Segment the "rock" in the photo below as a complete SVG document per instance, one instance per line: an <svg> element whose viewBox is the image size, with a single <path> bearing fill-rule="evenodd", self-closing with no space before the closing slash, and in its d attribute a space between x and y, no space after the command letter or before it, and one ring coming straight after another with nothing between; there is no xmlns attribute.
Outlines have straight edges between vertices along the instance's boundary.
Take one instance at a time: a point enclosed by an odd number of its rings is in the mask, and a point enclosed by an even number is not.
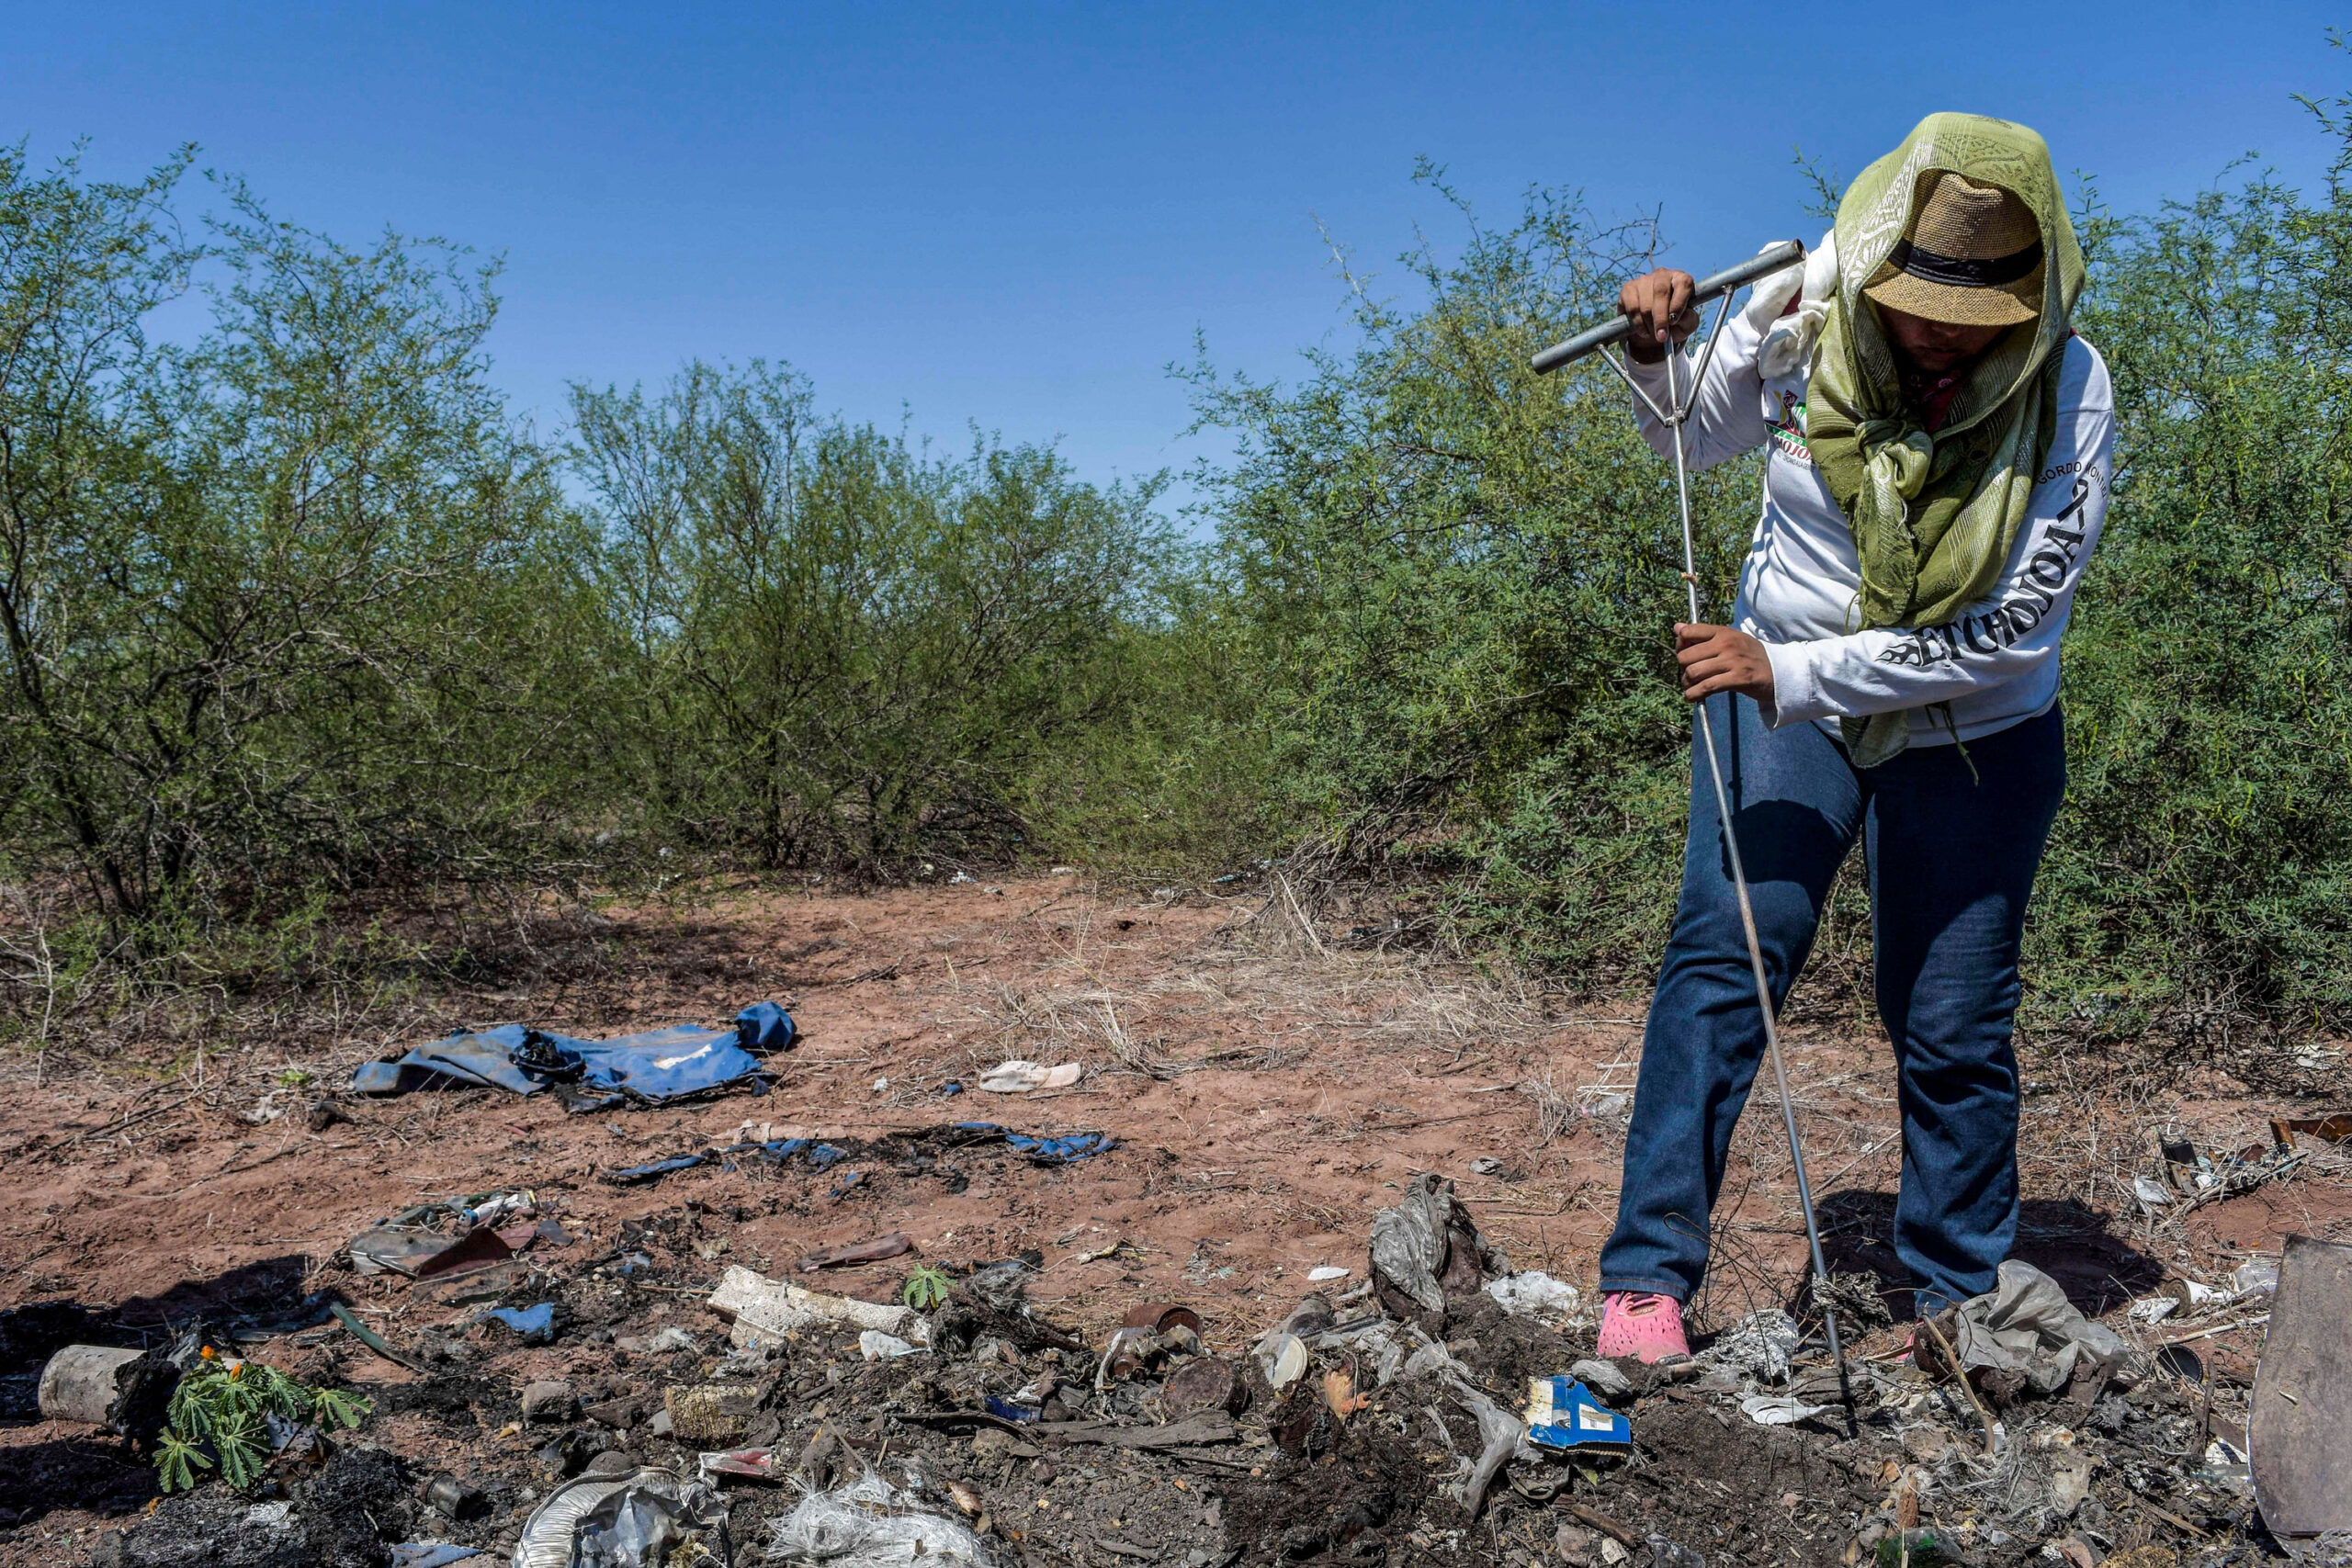
<svg viewBox="0 0 2352 1568"><path fill-rule="evenodd" d="M645 1402L638 1396L622 1396L585 1406L581 1414L591 1420L616 1430L625 1430L637 1425L644 1418Z"/></svg>
<svg viewBox="0 0 2352 1568"><path fill-rule="evenodd" d="M1555 1531L1555 1547L1559 1556L1573 1568L1588 1568L1595 1561L1596 1533L1575 1524L1562 1523Z"/></svg>
<svg viewBox="0 0 2352 1568"><path fill-rule="evenodd" d="M537 1450L535 1456L541 1478L552 1483L565 1481L580 1472L599 1446L586 1432L575 1429L565 1433Z"/></svg>
<svg viewBox="0 0 2352 1568"><path fill-rule="evenodd" d="M1633 1383L1626 1374L1611 1362L1592 1359L1583 1359L1574 1362L1569 1370L1571 1377L1582 1382L1594 1393L1604 1398L1625 1397L1633 1393Z"/></svg>
<svg viewBox="0 0 2352 1568"><path fill-rule="evenodd" d="M760 1404L763 1390L755 1383L709 1383L684 1387L673 1387L665 1390L664 1404L673 1437L680 1443L707 1450L738 1446Z"/></svg>
<svg viewBox="0 0 2352 1568"><path fill-rule="evenodd" d="M579 1402L570 1383L561 1380L541 1380L526 1384L521 1397L521 1414L526 1423L559 1423L571 1420L579 1411Z"/></svg>

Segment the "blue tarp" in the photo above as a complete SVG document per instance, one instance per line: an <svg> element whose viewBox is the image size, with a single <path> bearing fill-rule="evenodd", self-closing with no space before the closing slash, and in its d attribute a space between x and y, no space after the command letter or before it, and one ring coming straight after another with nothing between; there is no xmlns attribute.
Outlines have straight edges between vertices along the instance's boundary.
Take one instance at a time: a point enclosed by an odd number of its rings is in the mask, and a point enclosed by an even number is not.
<svg viewBox="0 0 2352 1568"><path fill-rule="evenodd" d="M396 1095L428 1088L490 1086L525 1096L553 1088L571 1109L597 1109L622 1100L659 1102L743 1084L763 1092L768 1081L761 1057L791 1045L797 1032L789 1014L771 1001L744 1008L729 1029L681 1026L599 1041L583 1040L515 1024L458 1033L411 1051L395 1062L365 1064L353 1074L352 1089L367 1095Z"/></svg>

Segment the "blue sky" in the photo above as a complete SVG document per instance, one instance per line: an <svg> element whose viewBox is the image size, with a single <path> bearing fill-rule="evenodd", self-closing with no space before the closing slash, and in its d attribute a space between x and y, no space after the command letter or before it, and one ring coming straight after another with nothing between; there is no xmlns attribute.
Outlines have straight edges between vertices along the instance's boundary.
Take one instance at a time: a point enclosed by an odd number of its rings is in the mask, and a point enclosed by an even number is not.
<svg viewBox="0 0 2352 1568"><path fill-rule="evenodd" d="M2290 96L2352 86L2352 59L2325 44L2336 10L2317 5L1675 6L537 6L435 3L75 6L0 6L0 131L43 162L85 136L93 172L125 173L194 140L203 165L244 175L281 216L362 243L389 224L504 254L504 312L492 343L499 382L545 429L561 425L567 380L659 380L687 356L784 358L810 374L825 406L960 445L973 422L1015 440L1054 440L1093 479L1182 467L1217 444L1185 438L1186 392L1165 373L1203 332L1216 362L1268 377L1292 374L1300 347L1345 336L1317 220L1401 291L1393 258L1420 225L1442 243L1459 224L1408 173L1425 153L1479 205L1500 214L1532 184L1577 189L1604 216L1663 209L1676 260L1701 272L1809 225L1792 144L1849 175L1933 108L1994 113L2041 128L2064 170L2090 170L2118 209L2193 192L2249 151L2298 181L2317 177L2327 150Z"/></svg>

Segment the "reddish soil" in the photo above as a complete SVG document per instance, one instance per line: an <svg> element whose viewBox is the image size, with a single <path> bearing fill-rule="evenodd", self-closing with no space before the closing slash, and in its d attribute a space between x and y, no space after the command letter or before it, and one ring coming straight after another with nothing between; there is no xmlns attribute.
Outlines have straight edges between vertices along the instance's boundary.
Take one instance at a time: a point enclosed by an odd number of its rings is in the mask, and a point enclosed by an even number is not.
<svg viewBox="0 0 2352 1568"><path fill-rule="evenodd" d="M734 1261L780 1276L813 1249L901 1230L926 1258L962 1263L1042 1252L1035 1307L1097 1339L1133 1303L1172 1299L1200 1310L1212 1344L1236 1348L1289 1308L1319 1264L1363 1273L1366 1224L1412 1172L1448 1174L1519 1268L1542 1267L1589 1292L1615 1204L1623 1118L1640 1042L1638 1008L1572 1004L1419 957L1280 942L1247 918L1254 900L1142 900L1068 878L801 897L749 892L687 909L637 910L579 938L593 957L514 961L478 989L268 1019L249 1013L165 1045L7 1058L0 1141L10 1201L0 1213L0 1310L66 1299L157 1328L198 1311L269 1310L332 1282L390 1333L448 1319L455 1311L402 1281L355 1277L335 1255L351 1235L409 1204L527 1186L573 1235L572 1260L608 1253L624 1223L691 1210L709 1282ZM2352 1235L2352 1186L2324 1159L2300 1175L2160 1227L2140 1215L2129 1188L2164 1127L2222 1152L2263 1141L2278 1106L2210 1071L2151 1076L2113 1054L2028 1050L2023 1254L2060 1276L2086 1308L2110 1312L2180 1267L2213 1273L2293 1234ZM389 1048L468 1024L519 1020L584 1035L726 1018L764 997L786 1001L805 1031L775 1090L664 1111L570 1116L549 1100L471 1091L337 1102L349 1120L311 1132L305 1103ZM1899 1158L1885 1048L1849 1020L1791 1016L1791 1067L1835 1267L1897 1271L1884 1246ZM1064 1169L974 1151L944 1175L878 1168L837 1200L837 1171L697 1168L629 1189L599 1180L609 1168L734 1140L745 1122L852 1141L980 1118L1035 1134L1102 1129L1121 1146ZM1702 1329L1792 1296L1804 1247L1777 1117L1760 1101L1744 1127L1718 1226L1717 1274L1697 1313ZM24 1498L22 1485L0 1485L0 1562L61 1562L147 1496L141 1476L104 1474L96 1435L11 1411L0 1427L0 1479L37 1448L85 1454L85 1495ZM1023 1097L977 1092L980 1071L1008 1057L1086 1065L1076 1088ZM379 1441L428 1461L438 1428L415 1412L379 1417ZM496 1368L511 1382L565 1372L571 1349L514 1349ZM833 1289L886 1296L910 1258L829 1274ZM2256 1338L2201 1341L2219 1366L2243 1365ZM248 1121L288 1073L315 1082L280 1094L277 1120ZM670 1321L709 1325L694 1291L680 1290ZM351 1375L401 1380L345 1342Z"/></svg>

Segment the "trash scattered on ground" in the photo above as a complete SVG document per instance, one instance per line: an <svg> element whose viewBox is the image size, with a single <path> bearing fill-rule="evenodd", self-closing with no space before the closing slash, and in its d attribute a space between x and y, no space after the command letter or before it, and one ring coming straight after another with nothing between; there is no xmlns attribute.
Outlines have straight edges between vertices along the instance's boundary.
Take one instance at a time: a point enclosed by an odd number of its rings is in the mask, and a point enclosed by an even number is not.
<svg viewBox="0 0 2352 1568"><path fill-rule="evenodd" d="M1806 1420L1824 1414L1834 1407L1828 1405L1809 1404L1790 1395L1753 1395L1740 1401L1740 1410L1749 1420L1767 1426L1785 1426Z"/></svg>
<svg viewBox="0 0 2352 1568"><path fill-rule="evenodd" d="M869 1471L849 1484L831 1491L812 1493L772 1526L767 1555L771 1561L836 1565L840 1568L890 1568L916 1560L989 1568L993 1562L984 1538L964 1523L922 1506L919 1500Z"/></svg>
<svg viewBox="0 0 2352 1568"><path fill-rule="evenodd" d="M1412 1178L1402 1202L1375 1215L1370 1228L1370 1258L1376 1294L1389 1311L1420 1324L1426 1333L1442 1326L1448 1295L1476 1292L1489 1278L1510 1273L1508 1258L1481 1235L1449 1180L1428 1172Z"/></svg>
<svg viewBox="0 0 2352 1568"><path fill-rule="evenodd" d="M649 1466L617 1476L582 1476L558 1486L529 1515L514 1552L514 1568L690 1568L697 1562L731 1563L725 1504L716 1492L699 1481L684 1481L668 1470Z"/></svg>
<svg viewBox="0 0 2352 1568"><path fill-rule="evenodd" d="M453 1474L443 1472L431 1477L422 1490L422 1498L433 1510L452 1520L465 1522L481 1517L489 1511L489 1500L481 1490Z"/></svg>
<svg viewBox="0 0 2352 1568"><path fill-rule="evenodd" d="M526 1096L548 1090L571 1111L602 1111L629 1104L661 1104L742 1086L765 1087L764 1057L790 1047L797 1034L791 1017L775 1003L757 1003L741 1010L729 1028L681 1026L595 1041L559 1035L520 1023L457 1033L389 1060L365 1064L355 1071L350 1087L354 1092L379 1097L454 1087L490 1087Z"/></svg>
<svg viewBox="0 0 2352 1568"><path fill-rule="evenodd" d="M2325 1403L2325 1377L2266 1357L2248 1435L2238 1331L2292 1315L2303 1274L2266 1256L2177 1254L2128 1277L2140 1297L2114 1336L2023 1264L1928 1326L1907 1359L1908 1322L1856 1336L1850 1431L1811 1293L1801 1284L1692 1309L1699 1356L1647 1367L1598 1359L1588 1298L1564 1277L1512 1268L1449 1182L1420 1175L1371 1224L1369 1279L1330 1263L1269 1275L1254 1314L1247 1293L1173 1299L1159 1236L1072 1230L1015 1258L959 1256L947 1228L925 1228L922 1260L902 1232L818 1249L732 1231L775 1168L956 1173L956 1151L985 1148L1001 1174L1115 1146L1101 1133L1032 1136L981 1122L820 1145L805 1130L752 1123L689 1162L757 1164L757 1181L628 1198L638 1214L610 1228L566 1211L566 1178L405 1212L383 1227L418 1234L353 1246L379 1268L359 1303L317 1307L409 1372L371 1389L389 1421L356 1436L289 1431L244 1496L210 1475L121 1530L123 1568L202 1563L160 1544L239 1529L296 1553L321 1527L317 1467L401 1444L414 1468L354 1519L374 1564L487 1551L502 1562L663 1568L759 1555L778 1562L902 1568L918 1553L991 1567L1071 1560L1099 1568L1637 1568L1781 1562L2207 1568L2252 1561L2291 1487L2256 1514L2247 1456L2290 1453L2263 1421ZM726 1260L767 1257L789 1267L844 1268L904 1257L903 1280L874 1269L853 1295L820 1292ZM51 1338L99 1358L75 1419L110 1420L115 1371L168 1357ZM382 1376L334 1326L282 1345L290 1364ZM781 1183L768 1213L826 1216L824 1181ZM1882 1288L1868 1270L1826 1280L1834 1299ZM480 1248L460 1269L424 1270L461 1241ZM1058 1304L1027 1296L1046 1270ZM2171 1185L2168 1214L2197 1200Z"/></svg>
<svg viewBox="0 0 2352 1568"><path fill-rule="evenodd" d="M57 1350L43 1366L37 1387L37 1409L45 1419L72 1421L103 1427L125 1436L145 1438L162 1428L164 1406L177 1381L177 1370L134 1348L69 1344ZM153 1360L159 1363L143 1369L139 1363ZM142 1383L158 1383L160 1387L141 1388Z"/></svg>
<svg viewBox="0 0 2352 1568"><path fill-rule="evenodd" d="M2030 1265L2013 1259L2000 1264L1996 1289L1951 1309L1956 1321L1950 1337L1962 1366L2014 1375L2044 1394L2066 1389L2077 1375L2123 1373L2128 1377L2137 1357L2116 1332L2084 1317L2053 1280Z"/></svg>
<svg viewBox="0 0 2352 1568"><path fill-rule="evenodd" d="M1748 1314L1698 1358L1703 1364L1723 1374L1770 1382L1783 1382L1789 1374L1792 1358L1804 1338L1790 1314L1776 1308L1767 1308Z"/></svg>
<svg viewBox="0 0 2352 1568"><path fill-rule="evenodd" d="M541 1303L526 1309L502 1307L491 1309L482 1314L482 1320L499 1323L526 1341L543 1343L552 1340L555 1335L555 1305L551 1303Z"/></svg>
<svg viewBox="0 0 2352 1568"><path fill-rule="evenodd" d="M841 1245L821 1249L804 1258L799 1266L803 1272L850 1267L897 1258L912 1250L912 1242L903 1234L892 1233L865 1242Z"/></svg>
<svg viewBox="0 0 2352 1568"><path fill-rule="evenodd" d="M2325 1143L2337 1144L2352 1141L2352 1113L2336 1113L2322 1117L2273 1119L2270 1123L2276 1145L2291 1148L2298 1135L2308 1136Z"/></svg>
<svg viewBox="0 0 2352 1568"><path fill-rule="evenodd" d="M1060 1064L1050 1067L1033 1062L1016 1059L1006 1061L984 1072L978 1080L978 1088L988 1092L1002 1094L1024 1093L1071 1087L1082 1077L1083 1065L1076 1062Z"/></svg>
<svg viewBox="0 0 2352 1568"><path fill-rule="evenodd" d="M741 1348L775 1342L793 1330L826 1324L841 1324L878 1331L922 1347L930 1344L930 1325L922 1314L903 1304L875 1303L811 1292L795 1284L769 1280L741 1266L730 1266L707 1301L712 1310L733 1322L732 1342Z"/></svg>
<svg viewBox="0 0 2352 1568"><path fill-rule="evenodd" d="M1591 1359L1581 1359L1572 1363L1568 1374L1605 1398L1619 1398L1631 1395L1634 1392L1633 1381L1612 1362Z"/></svg>
<svg viewBox="0 0 2352 1568"><path fill-rule="evenodd" d="M1532 1379L1524 1417L1530 1440L1541 1448L1567 1450L1599 1448L1623 1450L1633 1443L1631 1421L1603 1405L1582 1382L1565 1376Z"/></svg>
<svg viewBox="0 0 2352 1568"><path fill-rule="evenodd" d="M1296 1335L1281 1335L1272 1346L1261 1348L1259 1359L1261 1371L1269 1386L1279 1394L1304 1377L1308 1362L1308 1354L1305 1343Z"/></svg>
<svg viewBox="0 0 2352 1568"><path fill-rule="evenodd" d="M445 1568L450 1564L484 1555L481 1549L438 1541L413 1541L395 1544L390 1548L390 1556L386 1568Z"/></svg>
<svg viewBox="0 0 2352 1568"><path fill-rule="evenodd" d="M700 1450L721 1450L741 1443L758 1412L765 1391L759 1382L706 1382L664 1389L664 1412L669 1418L671 1435L678 1443Z"/></svg>
<svg viewBox="0 0 2352 1568"><path fill-rule="evenodd" d="M481 1226L446 1232L406 1222L405 1216L355 1235L347 1248L355 1269L363 1274L391 1272L420 1280L442 1277L504 1261L515 1253L492 1226Z"/></svg>
<svg viewBox="0 0 2352 1568"><path fill-rule="evenodd" d="M1482 1290L1510 1314L1532 1317L1557 1324L1573 1317L1581 1302L1580 1293L1574 1285L1555 1279L1542 1270L1525 1270L1487 1280Z"/></svg>

